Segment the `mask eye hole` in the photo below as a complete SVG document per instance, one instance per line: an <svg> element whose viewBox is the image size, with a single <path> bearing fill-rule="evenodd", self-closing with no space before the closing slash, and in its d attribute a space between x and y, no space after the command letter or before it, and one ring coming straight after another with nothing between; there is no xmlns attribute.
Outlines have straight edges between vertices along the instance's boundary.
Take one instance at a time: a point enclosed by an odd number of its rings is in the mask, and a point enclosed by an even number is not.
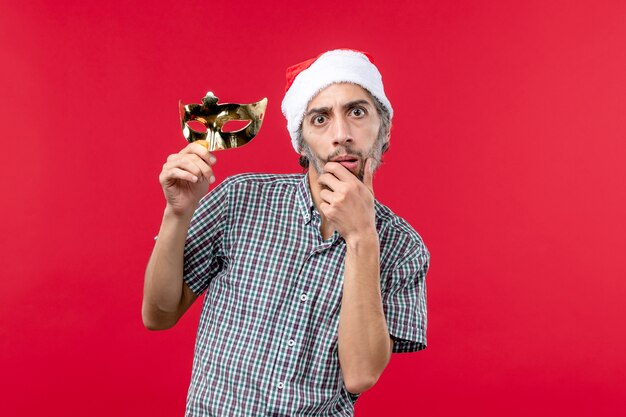
<svg viewBox="0 0 626 417"><path fill-rule="evenodd" d="M194 120L191 120L186 122L186 124L191 130L196 132L203 133L207 132L207 127L202 123L198 121Z"/></svg>
<svg viewBox="0 0 626 417"><path fill-rule="evenodd" d="M245 129L251 122L250 120L230 120L232 121L228 121L222 128L221 131L227 133L234 132Z"/></svg>

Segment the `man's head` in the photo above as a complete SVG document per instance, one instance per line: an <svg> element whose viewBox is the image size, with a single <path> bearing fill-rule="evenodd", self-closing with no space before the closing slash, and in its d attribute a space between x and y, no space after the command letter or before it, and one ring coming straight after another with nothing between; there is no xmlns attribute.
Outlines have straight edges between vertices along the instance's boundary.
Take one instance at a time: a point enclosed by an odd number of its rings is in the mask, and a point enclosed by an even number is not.
<svg viewBox="0 0 626 417"><path fill-rule="evenodd" d="M350 50L334 50L289 68L287 72L287 85L285 97L282 104L282 110L288 122L288 127L294 148L300 155L300 164L306 168L311 164L319 174L325 162L330 160L345 159L342 164L356 175L362 179L365 160L372 156L374 169L380 164L381 155L387 150L393 110L385 95L380 74L367 54Z"/></svg>
<svg viewBox="0 0 626 417"><path fill-rule="evenodd" d="M325 163L331 161L341 161L341 164L362 180L366 159L372 157L372 168L376 169L380 164L382 154L387 150L390 124L389 113L370 93L358 85L350 83L336 83L325 88L312 99L307 107L304 118L298 133L297 144L301 154L299 162L303 168L309 168L310 163L319 175L322 171Z"/></svg>

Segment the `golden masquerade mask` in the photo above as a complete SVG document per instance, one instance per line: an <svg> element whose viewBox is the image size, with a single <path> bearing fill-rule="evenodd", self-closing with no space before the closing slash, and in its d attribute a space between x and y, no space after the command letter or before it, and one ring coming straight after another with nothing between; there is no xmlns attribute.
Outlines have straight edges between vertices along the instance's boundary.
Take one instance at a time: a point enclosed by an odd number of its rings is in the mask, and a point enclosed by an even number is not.
<svg viewBox="0 0 626 417"><path fill-rule="evenodd" d="M179 100L179 110L182 130L186 140L190 143L200 140L205 140L208 144L209 151L221 150L240 147L250 142L257 134L261 126L267 105L267 97L253 104L242 104L228 103L218 104L218 98L209 91L202 100L202 104L189 104L185 105ZM227 123L233 121L241 121L249 120L248 124L242 128L234 131L226 132L222 130ZM207 130L198 130L200 122ZM197 123L192 124L193 128L188 124L193 121Z"/></svg>

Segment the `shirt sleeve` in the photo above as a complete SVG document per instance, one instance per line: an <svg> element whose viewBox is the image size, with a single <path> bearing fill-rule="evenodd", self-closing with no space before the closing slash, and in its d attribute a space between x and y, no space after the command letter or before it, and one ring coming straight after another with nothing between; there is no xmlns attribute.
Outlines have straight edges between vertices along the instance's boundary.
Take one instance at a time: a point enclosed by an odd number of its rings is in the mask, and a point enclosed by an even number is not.
<svg viewBox="0 0 626 417"><path fill-rule="evenodd" d="M207 289L213 278L223 270L225 263L224 245L226 226L229 218L228 209L228 180L225 180L205 196L200 202L199 206L196 210L191 221L184 249L184 259L183 278L185 282L195 294L200 295Z"/></svg>
<svg viewBox="0 0 626 417"><path fill-rule="evenodd" d="M403 256L401 262L387 273L382 294L384 310L390 335L394 341L393 353L405 353L419 351L426 347L427 312L426 299L426 288L425 279L429 264L430 255L424 245L420 244Z"/></svg>

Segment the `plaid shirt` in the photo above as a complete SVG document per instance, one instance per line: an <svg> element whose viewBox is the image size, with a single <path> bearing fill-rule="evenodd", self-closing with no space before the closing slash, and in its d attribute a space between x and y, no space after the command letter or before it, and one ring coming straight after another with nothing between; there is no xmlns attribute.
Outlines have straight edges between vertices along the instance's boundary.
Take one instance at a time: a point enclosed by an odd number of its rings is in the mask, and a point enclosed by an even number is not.
<svg viewBox="0 0 626 417"><path fill-rule="evenodd" d="M187 402L186 416L352 416L358 395L348 392L343 381L338 354L338 325L342 293L346 245L338 232L324 242L320 232L320 217L312 202L307 176L302 174L279 175L243 174L226 179L203 199L191 223L185 248L184 280L196 294L206 293L198 330L192 376ZM425 277L429 263L429 254L420 237L407 223L376 201L375 209L380 245L380 276L383 305L390 334L395 340L393 352L412 352L426 347L426 298Z"/></svg>

